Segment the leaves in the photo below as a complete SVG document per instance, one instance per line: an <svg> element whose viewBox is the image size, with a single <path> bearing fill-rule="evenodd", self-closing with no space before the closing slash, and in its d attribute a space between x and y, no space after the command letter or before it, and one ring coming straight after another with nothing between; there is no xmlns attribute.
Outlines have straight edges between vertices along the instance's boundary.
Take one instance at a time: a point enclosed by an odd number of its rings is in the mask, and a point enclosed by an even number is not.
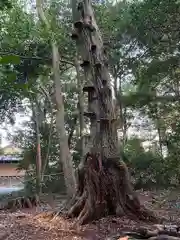
<svg viewBox="0 0 180 240"><path fill-rule="evenodd" d="M20 57L15 55L6 55L4 56L0 56L0 64L19 64L20 62Z"/></svg>
<svg viewBox="0 0 180 240"><path fill-rule="evenodd" d="M143 175L147 166L153 172L151 182L158 181L158 174L162 161L158 131L160 132L161 143L168 153L167 159L163 151L167 169L163 168L163 174L167 174L168 168L171 176L175 173L175 166L179 160L180 141L179 136L180 130L177 123L179 118L179 85L178 81L180 76L179 69L179 32L180 14L179 3L175 0L169 1L145 0L143 1L110 1L93 3L98 24L103 34L104 46L109 58L109 68L111 72L112 85L118 100L117 111L120 122L119 132L128 139L125 148L139 177ZM36 17L34 10L30 3L31 10L26 10L22 2L12 1L12 9L3 8L1 12L2 16L0 23L1 30L0 37L0 95L0 115L3 122L9 116L14 115L22 105L22 100L27 99L31 102L38 93L43 107L43 101L48 101L40 91L40 85L46 88L52 98L53 94L51 77L51 53L50 34ZM45 13L51 25L54 36L58 43L61 58L73 62L75 51L74 45L70 38L72 20L70 7L68 1L57 0L48 2L44 6ZM67 132L71 131L71 124L76 107L78 91L73 67L64 63L60 63L61 77L64 94L64 103L66 114L65 119ZM17 141L20 145L26 142L31 149L34 140L29 132L25 132L27 136L19 137ZM78 142L78 129L73 138L73 149L79 162L77 142ZM44 147L46 149L47 128L41 129ZM145 140L149 142L149 150L141 145ZM47 122L51 114L48 107L44 110L48 115ZM55 149L53 149L52 159L56 159ZM132 141L132 135L137 137Z"/></svg>
<svg viewBox="0 0 180 240"><path fill-rule="evenodd" d="M8 0L0 0L0 10L4 10L5 8L9 8L8 9L12 7L12 5L10 1Z"/></svg>

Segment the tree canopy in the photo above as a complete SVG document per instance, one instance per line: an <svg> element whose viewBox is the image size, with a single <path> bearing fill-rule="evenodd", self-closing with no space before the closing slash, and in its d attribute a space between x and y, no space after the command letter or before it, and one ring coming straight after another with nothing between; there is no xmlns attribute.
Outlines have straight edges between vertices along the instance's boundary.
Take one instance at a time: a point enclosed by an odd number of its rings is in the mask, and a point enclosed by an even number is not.
<svg viewBox="0 0 180 240"><path fill-rule="evenodd" d="M179 153L180 149L179 126L179 117L180 113L179 104L179 40L180 2L173 0L169 1L145 0L143 1L119 1L115 2L107 1L94 1L93 6L95 11L97 22L102 34L105 49L108 55L111 78L111 84L116 102L116 111L118 118L118 134L120 141L120 147L128 157L129 165L133 169L135 180L147 169L153 175L143 175L144 186L149 185L161 187L179 182ZM25 1L1 1L0 5L1 17L0 26L1 30L0 37L0 109L1 123L14 124L15 115L18 111L24 114L28 111L31 118L30 122L24 123L23 130L15 131L9 138L13 143L24 148L24 161L21 166L25 168L30 164L35 164L36 148L36 137L35 122L33 112L33 106L37 106L40 125L41 146L43 159L48 159L47 172L57 171L59 160L59 153L57 131L55 125L54 88L52 66L51 36L56 40L60 57L59 65L60 73L60 81L62 88L65 112L65 129L70 141L70 149L75 166L80 161L81 143L81 121L79 117L79 103L78 97L80 90L78 86L75 66L76 50L75 45L71 39L72 25L71 7L67 1L55 0L44 3L43 9L50 26L50 32L39 19L32 2L27 9ZM83 133L87 137L89 133L89 123L86 118ZM166 177L166 182L158 177L159 171ZM85 80L81 68L80 73L81 79ZM84 109L87 103L84 99ZM60 167L58 171L63 171Z"/></svg>

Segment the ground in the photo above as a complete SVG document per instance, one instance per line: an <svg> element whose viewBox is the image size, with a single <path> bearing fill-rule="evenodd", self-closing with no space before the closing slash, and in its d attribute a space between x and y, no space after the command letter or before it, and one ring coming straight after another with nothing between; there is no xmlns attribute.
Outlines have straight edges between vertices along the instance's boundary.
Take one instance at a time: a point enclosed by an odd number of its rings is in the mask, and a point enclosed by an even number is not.
<svg viewBox="0 0 180 240"><path fill-rule="evenodd" d="M122 229L129 230L141 226L152 226L152 224L139 221L134 221L127 218L120 218L110 217L102 219L99 221L80 227L73 227L73 220L69 220L62 217L57 217L50 221L50 219L46 217L39 218L36 214L45 210L53 209L58 207L56 202L61 203L63 198L59 198L55 201L49 198L46 198L48 204L29 210L20 210L15 212L5 211L0 211L0 240L42 240L54 240L58 239L65 240L75 240L85 239L94 240L99 239L114 240L118 240ZM138 191L141 201L146 205L156 210L159 215L165 217L165 222L180 225L180 207L179 192L172 190L173 191L167 190L169 191L147 192Z"/></svg>

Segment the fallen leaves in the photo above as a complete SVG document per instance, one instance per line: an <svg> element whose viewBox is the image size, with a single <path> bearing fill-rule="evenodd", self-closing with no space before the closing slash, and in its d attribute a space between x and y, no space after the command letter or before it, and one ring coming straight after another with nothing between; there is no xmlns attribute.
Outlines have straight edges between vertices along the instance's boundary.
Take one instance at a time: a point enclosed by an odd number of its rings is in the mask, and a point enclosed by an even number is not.
<svg viewBox="0 0 180 240"><path fill-rule="evenodd" d="M72 239L81 240L102 240L106 239L111 240L134 240L139 238L139 235L136 239L137 232L136 231L136 235L128 234L128 232L132 232L140 227L147 229L151 234L148 239L151 240L162 240L162 236L168 240L178 240L179 236L176 235L172 236L168 236L167 234L155 236L158 232L169 231L173 232L177 231L180 221L180 210L175 207L169 209L167 204L168 200L166 197L166 201L164 200L166 195L162 193L159 199L156 195L156 200L159 201L163 198L163 207L159 210L157 207L159 204L152 205L152 193L146 192L144 197L142 192L141 195L145 202L149 205L151 204L154 209L157 209L161 215L166 215L166 220L164 225L160 224L155 225L141 221L129 219L128 217L123 217L119 218L112 216L106 217L87 225L83 226L79 226L78 228L73 226L73 220L65 218L61 216L57 216L54 218L51 217L51 222L49 216L53 209L48 208L46 213L43 206L30 209L21 209L21 211L12 212L8 211L0 211L0 240L55 240L59 239L64 240L74 240ZM170 224L173 215L174 221Z"/></svg>

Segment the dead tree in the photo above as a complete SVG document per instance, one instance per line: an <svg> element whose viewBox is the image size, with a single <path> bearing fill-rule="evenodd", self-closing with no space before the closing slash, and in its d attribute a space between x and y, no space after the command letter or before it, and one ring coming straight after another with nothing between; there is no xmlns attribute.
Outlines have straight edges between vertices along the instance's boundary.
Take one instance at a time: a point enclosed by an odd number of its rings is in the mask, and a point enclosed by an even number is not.
<svg viewBox="0 0 180 240"><path fill-rule="evenodd" d="M131 185L127 168L125 164L120 159L118 149L115 113L112 98L112 94L110 84L110 77L108 69L108 61L99 29L96 23L92 7L90 0L82 0L80 1L72 0L72 7L74 26L72 37L76 42L77 47L82 60L81 66L84 70L86 84L83 89L84 92L88 92L88 109L83 114L89 118L91 123L90 134L89 150L79 168L78 173L78 184L77 191L73 205L69 212L69 216L77 218L78 223L82 224L88 221L100 218L110 214L115 214L119 216L127 215L136 216L143 219L153 217L140 203Z"/></svg>

